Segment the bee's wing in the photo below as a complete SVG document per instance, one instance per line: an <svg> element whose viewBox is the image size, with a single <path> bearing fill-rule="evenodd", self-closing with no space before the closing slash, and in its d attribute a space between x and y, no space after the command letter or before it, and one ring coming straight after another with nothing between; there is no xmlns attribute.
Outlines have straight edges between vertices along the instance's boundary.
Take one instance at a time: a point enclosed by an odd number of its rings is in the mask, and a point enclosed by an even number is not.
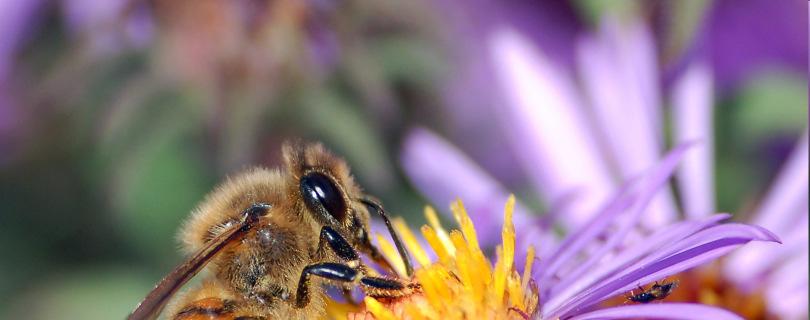
<svg viewBox="0 0 810 320"><path fill-rule="evenodd" d="M204 247L176 268L159 282L155 287L128 317L128 320L154 319L160 312L169 300L186 282L192 278L219 252L230 244L237 240L249 230L251 223L245 219L240 223L233 226L207 243Z"/></svg>

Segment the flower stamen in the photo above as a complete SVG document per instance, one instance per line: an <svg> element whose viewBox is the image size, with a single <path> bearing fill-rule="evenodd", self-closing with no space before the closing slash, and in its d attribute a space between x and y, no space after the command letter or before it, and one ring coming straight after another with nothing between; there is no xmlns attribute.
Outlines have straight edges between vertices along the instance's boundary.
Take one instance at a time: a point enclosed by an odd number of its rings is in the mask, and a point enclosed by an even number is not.
<svg viewBox="0 0 810 320"><path fill-rule="evenodd" d="M502 319L507 318L521 319L536 314L538 300L537 289L530 277L535 253L534 246L528 249L526 263L522 275L515 269L515 232L512 220L515 202L514 197L510 197L505 205L501 244L497 248L497 261L493 265L480 248L474 224L459 200L450 207L461 229L448 232L441 226L433 208L425 208L425 215L429 224L421 227L421 232L430 248L436 255L438 261L431 261L427 252L401 219L393 223L401 235L408 250L420 264L411 280L419 284L422 290L412 295L398 298L375 299L369 296L365 300L365 309L352 315L351 319L367 319L369 315L377 319L474 318ZM378 237L380 249L403 277L404 268L393 245L382 237Z"/></svg>

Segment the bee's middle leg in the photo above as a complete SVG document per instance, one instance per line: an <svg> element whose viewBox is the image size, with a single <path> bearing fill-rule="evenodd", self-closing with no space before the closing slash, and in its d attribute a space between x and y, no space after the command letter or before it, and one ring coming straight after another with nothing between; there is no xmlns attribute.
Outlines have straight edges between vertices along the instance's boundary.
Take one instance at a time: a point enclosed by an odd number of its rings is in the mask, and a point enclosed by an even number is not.
<svg viewBox="0 0 810 320"><path fill-rule="evenodd" d="M315 275L330 280L341 282L354 282L358 275L358 271L344 264L328 262L310 265L304 268L301 274L296 292L295 305L298 308L302 308L309 304L310 299L309 294L310 280L310 276Z"/></svg>
<svg viewBox="0 0 810 320"><path fill-rule="evenodd" d="M410 292L416 285L406 285L396 279L366 276L365 266L360 261L357 251L337 232L329 226L324 226L321 231L319 245L320 250L325 242L345 263L324 262L306 266L301 274L296 292L295 305L300 308L306 306L309 302L309 281L311 274L327 279L348 284L359 282L371 296L401 296Z"/></svg>

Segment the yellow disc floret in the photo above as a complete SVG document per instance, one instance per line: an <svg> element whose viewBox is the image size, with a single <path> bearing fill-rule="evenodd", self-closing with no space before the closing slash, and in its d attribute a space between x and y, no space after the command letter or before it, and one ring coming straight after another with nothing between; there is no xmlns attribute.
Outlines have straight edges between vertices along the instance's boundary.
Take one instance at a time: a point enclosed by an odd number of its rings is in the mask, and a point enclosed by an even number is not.
<svg viewBox="0 0 810 320"><path fill-rule="evenodd" d="M448 232L441 226L433 208L425 208L425 214L429 225L425 225L420 229L423 237L438 260L432 261L428 253L404 222L399 220L394 223L409 251L419 265L412 280L421 285L421 292L407 297L381 300L366 296L362 311L348 315L350 319L521 319L535 314L538 300L537 289L530 277L535 252L533 247L529 248L522 277L515 269L515 233L512 217L515 201L514 197L509 197L504 212L504 223L502 231L502 243L496 248L497 260L494 266L480 248L475 227L460 200L452 204L451 209L461 229ZM405 279L404 266L394 246L382 237L378 237L379 247L401 276Z"/></svg>

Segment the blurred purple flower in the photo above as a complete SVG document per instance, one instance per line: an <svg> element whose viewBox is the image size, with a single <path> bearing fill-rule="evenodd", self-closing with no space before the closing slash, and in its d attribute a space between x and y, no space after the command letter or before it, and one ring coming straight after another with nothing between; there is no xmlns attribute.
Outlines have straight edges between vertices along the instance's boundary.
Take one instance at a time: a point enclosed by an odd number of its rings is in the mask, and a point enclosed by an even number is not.
<svg viewBox="0 0 810 320"><path fill-rule="evenodd" d="M37 12L42 5L42 1L33 0L29 1L6 1L0 2L0 165L14 156L14 136L21 120L21 112L14 103L14 99L10 93L13 92L10 81L15 58L21 45L30 32L29 26L36 18Z"/></svg>
<svg viewBox="0 0 810 320"><path fill-rule="evenodd" d="M66 25L71 34L83 38L92 53L101 54L107 54L116 53L124 48L135 47L143 47L151 41L155 28L152 15L144 4L134 4L130 1L120 0L95 1L91 0L62 0L62 6Z"/></svg>
<svg viewBox="0 0 810 320"><path fill-rule="evenodd" d="M725 88L738 82L765 68L777 67L791 69L805 74L808 69L808 14L806 1L791 0L785 1L755 0L738 1L732 0L713 1L707 21L706 32L711 44L711 61L717 81L721 87Z"/></svg>
<svg viewBox="0 0 810 320"><path fill-rule="evenodd" d="M447 114L445 127L449 128L448 133L458 147L464 150L484 168L502 181L509 183L520 179L507 157L492 157L487 155L508 153L509 147L503 144L502 130L490 131L480 131L480 125L495 126L500 125L490 120L499 112L492 107L501 104L495 95L475 94L492 91L491 62L488 58L487 46L488 38L480 36L493 28L508 23L516 25L530 35L555 62L567 65L573 64L574 38L581 26L570 3L562 1L530 1L502 3L485 0L473 0L469 1L438 1L437 13L446 26L446 32L452 35L451 46L455 50L452 59L453 71L446 76L450 78L442 89L442 96L445 104L453 106L464 106L464 108L448 108L442 111Z"/></svg>
<svg viewBox="0 0 810 320"><path fill-rule="evenodd" d="M0 86L5 83L4 80L10 70L13 58L17 51L20 44L29 33L28 27L41 5L41 1L5 1L0 4Z"/></svg>
<svg viewBox="0 0 810 320"><path fill-rule="evenodd" d="M673 222L679 216L663 169L674 156L670 155L649 175L641 175L658 163L664 146L661 100L653 38L644 26L636 22L605 20L598 33L581 39L577 48L577 70L582 86L581 91L570 76L553 64L523 36L509 29L499 29L489 35L494 69L504 107L497 114L523 172L529 176L566 231L575 232L554 249L542 253L538 279L544 316L563 317L581 310L582 301L597 302L641 284L671 275L717 258L740 239L776 240L763 228L732 224L716 224L729 215L714 215L712 132L712 74L704 63L694 61L676 81L672 92L674 139L677 144L697 142L685 155L677 177L685 221ZM807 304L785 301L785 292L804 302L807 296L807 133L753 222L774 231L786 241L776 250L769 244L736 253L725 266L729 278L739 284L745 282L748 291L765 288L769 312L790 319L807 314ZM466 202L505 197L505 188L446 142L421 128L408 137L403 153L403 166L415 185L436 204L445 204L456 195ZM673 270L667 263L650 261L679 256L687 243L706 249L718 246L725 248ZM531 236L518 234L524 244L538 240L537 234L548 234L548 221L515 225L526 230L540 230ZM484 223L496 223L497 209L488 209L484 200L473 218ZM745 259L759 261L755 269L741 274ZM484 245L498 236L479 234ZM521 220L531 220L524 206ZM583 249L588 258L574 258ZM679 147L672 153L679 156L685 151ZM622 190L620 181L630 181Z"/></svg>
<svg viewBox="0 0 810 320"><path fill-rule="evenodd" d="M0 2L0 164L12 156L20 144L19 139L26 134L27 127L23 124L31 115L24 109L19 106L20 93L14 88L25 84L15 83L12 75L21 51L31 35L36 33L38 28L47 27L40 24L44 19L50 6L59 6L68 30L68 35L83 40L87 54L94 55L116 53L125 48L145 46L152 37L153 24L151 14L144 5L133 5L126 1L120 0L103 1L67 0L56 2L48 2L37 0L11 0Z"/></svg>

